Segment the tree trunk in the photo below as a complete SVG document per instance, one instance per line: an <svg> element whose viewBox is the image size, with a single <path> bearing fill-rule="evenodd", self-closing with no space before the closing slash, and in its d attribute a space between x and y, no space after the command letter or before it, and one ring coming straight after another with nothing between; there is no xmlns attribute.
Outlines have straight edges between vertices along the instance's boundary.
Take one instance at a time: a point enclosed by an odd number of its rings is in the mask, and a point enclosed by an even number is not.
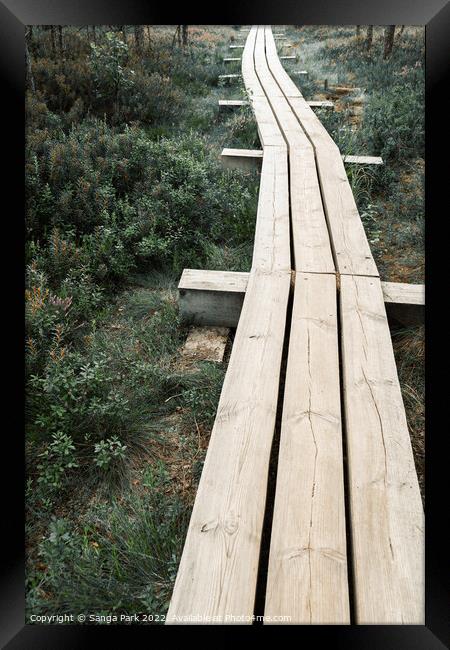
<svg viewBox="0 0 450 650"><path fill-rule="evenodd" d="M356 27L356 34L357 38L359 38L361 34L361 27L362 26L358 25Z"/></svg>
<svg viewBox="0 0 450 650"><path fill-rule="evenodd" d="M389 57L392 51L393 47L395 31L395 25L389 25L385 27L384 44L384 53L383 58L386 59Z"/></svg>
<svg viewBox="0 0 450 650"><path fill-rule="evenodd" d="M141 25L135 25L134 27L135 43L136 49L140 55L143 51L144 41L144 27Z"/></svg>
<svg viewBox="0 0 450 650"><path fill-rule="evenodd" d="M367 34L366 47L367 51L370 51L372 45L373 37L373 26L371 25L369 25L367 29Z"/></svg>
<svg viewBox="0 0 450 650"><path fill-rule="evenodd" d="M33 92L35 92L35 86L33 74L32 75L31 58L29 53L28 46L26 40L25 41L25 52L26 66L27 76L30 87Z"/></svg>
<svg viewBox="0 0 450 650"><path fill-rule="evenodd" d="M96 30L95 25L92 25L93 39L93 40L95 44L97 43L96 34Z"/></svg>
<svg viewBox="0 0 450 650"><path fill-rule="evenodd" d="M404 31L405 27L405 25L401 25L401 27L398 33L397 32L396 42L399 42Z"/></svg>
<svg viewBox="0 0 450 650"><path fill-rule="evenodd" d="M56 44L55 29L53 25L50 28L51 34L51 38L52 52L55 57L56 55Z"/></svg>
<svg viewBox="0 0 450 650"><path fill-rule="evenodd" d="M183 47L186 47L188 44L188 25L182 25L182 43Z"/></svg>
<svg viewBox="0 0 450 650"><path fill-rule="evenodd" d="M59 45L59 48L61 56L63 56L64 52L63 35L62 26L58 26Z"/></svg>

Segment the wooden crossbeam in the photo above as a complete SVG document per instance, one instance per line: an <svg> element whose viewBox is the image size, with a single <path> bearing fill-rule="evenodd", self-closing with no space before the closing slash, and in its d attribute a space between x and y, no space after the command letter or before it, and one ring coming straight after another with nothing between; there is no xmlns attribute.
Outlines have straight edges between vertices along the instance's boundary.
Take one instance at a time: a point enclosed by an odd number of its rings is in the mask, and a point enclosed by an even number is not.
<svg viewBox="0 0 450 650"><path fill-rule="evenodd" d="M224 166L228 168L234 168L248 170L259 169L261 166L263 158L263 150L254 150L236 149L224 148L221 154L221 160Z"/></svg>
<svg viewBox="0 0 450 650"><path fill-rule="evenodd" d="M219 107L237 108L245 105L249 105L250 102L243 100L219 100ZM333 102L324 100L311 100L313 101L308 101L308 105L312 108L334 108ZM383 160L378 158L372 157L361 157L351 156L349 157L354 159L358 158L362 158L362 161L356 160L346 160L346 162L363 162L370 165L373 159L373 161ZM372 164L381 164L377 162L374 162Z"/></svg>
<svg viewBox="0 0 450 650"><path fill-rule="evenodd" d="M244 106L249 104L249 102L244 100L218 100L219 108L236 108Z"/></svg>
<svg viewBox="0 0 450 650"><path fill-rule="evenodd" d="M233 81L241 78L243 76L240 74L235 73L237 74L226 74L218 75L218 79L220 80L227 81Z"/></svg>
<svg viewBox="0 0 450 650"><path fill-rule="evenodd" d="M380 157L370 156L362 156L346 155L342 156L344 163L353 164L363 164L382 165L384 160Z"/></svg>
<svg viewBox="0 0 450 650"><path fill-rule="evenodd" d="M334 106L333 102L326 100L313 100L307 102L310 107L313 108L334 108Z"/></svg>
<svg viewBox="0 0 450 650"><path fill-rule="evenodd" d="M183 320L197 324L236 327L239 320L239 316L248 282L249 273L202 270L194 269L184 269L178 287L180 312ZM425 299L425 285L388 282L381 282L382 290L387 314L391 323L397 322L406 326L421 325L424 321Z"/></svg>
<svg viewBox="0 0 450 650"><path fill-rule="evenodd" d="M229 149L225 148L221 154L221 159L225 166L232 168L239 168L248 169L250 164L253 167L258 167L262 158L262 150ZM344 162L350 164L369 164L382 165L383 161L381 157L359 156L342 156ZM248 102L236 100L219 100L219 106L233 108L248 104Z"/></svg>

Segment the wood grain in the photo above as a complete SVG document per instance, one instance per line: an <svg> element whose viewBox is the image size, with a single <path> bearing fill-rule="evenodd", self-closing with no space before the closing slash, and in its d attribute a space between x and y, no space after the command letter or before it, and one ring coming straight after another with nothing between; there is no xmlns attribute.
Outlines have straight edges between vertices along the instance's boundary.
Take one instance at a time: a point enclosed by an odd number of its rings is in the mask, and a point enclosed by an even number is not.
<svg viewBox="0 0 450 650"><path fill-rule="evenodd" d="M343 382L347 437L347 443L355 596L356 622L360 624L424 624L424 522L422 505L411 445L386 315L381 284L378 278L342 276L340 294L341 305Z"/></svg>
<svg viewBox="0 0 450 650"><path fill-rule="evenodd" d="M340 404L336 284L334 275L297 273L296 278L283 409L274 512L271 541L265 613L269 617L284 615L294 624L346 624L350 622L347 571L342 436Z"/></svg>

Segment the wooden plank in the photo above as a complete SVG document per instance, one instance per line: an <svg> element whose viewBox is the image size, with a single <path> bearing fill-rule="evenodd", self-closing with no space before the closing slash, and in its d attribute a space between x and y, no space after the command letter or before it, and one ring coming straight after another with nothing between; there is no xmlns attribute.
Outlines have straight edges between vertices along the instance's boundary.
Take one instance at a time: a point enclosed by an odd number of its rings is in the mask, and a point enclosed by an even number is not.
<svg viewBox="0 0 450 650"><path fill-rule="evenodd" d="M265 31L262 27L258 32L255 45L255 68L262 86L268 97L272 109L277 118L280 128L289 147L291 216L294 263L296 271L329 273L335 270L317 175L313 148L304 133L287 101L268 68L264 48Z"/></svg>
<svg viewBox="0 0 450 650"><path fill-rule="evenodd" d="M342 274L379 276L370 248L347 177L343 161L337 146L312 110L302 96L300 91L286 72L278 58L274 40L269 29L266 29L266 53L269 67L298 120L314 148L326 217L328 222L337 270Z"/></svg>
<svg viewBox="0 0 450 650"><path fill-rule="evenodd" d="M255 241L252 268L214 425L167 617L166 624L195 622L210 623L252 623L267 486L270 454L275 424L282 353L291 274L290 267L287 149L273 115L261 89L252 65L256 31L252 27L243 53L242 70L245 85L250 95L255 116L263 118L264 150L256 224Z"/></svg>
<svg viewBox="0 0 450 650"><path fill-rule="evenodd" d="M261 167L263 156L263 151L258 150L234 149L226 148L221 152L221 161L226 168L236 168L246 170L251 170L258 169Z"/></svg>
<svg viewBox="0 0 450 650"><path fill-rule="evenodd" d="M221 74L223 75L218 75L218 79L220 80L227 81L233 81L242 77L241 76L240 74Z"/></svg>
<svg viewBox="0 0 450 650"><path fill-rule="evenodd" d="M425 316L425 285L421 284L413 284L382 282L382 287L386 310L388 317L390 321L395 321L407 327L415 326L424 324Z"/></svg>
<svg viewBox="0 0 450 650"><path fill-rule="evenodd" d="M229 327L236 327L239 321L249 277L248 273L212 271L205 271L193 269L184 269L178 288L179 292L179 304L180 314L183 321L201 325L211 325Z"/></svg>
<svg viewBox="0 0 450 650"><path fill-rule="evenodd" d="M344 163L359 164L367 164L382 165L384 160L380 157L368 156L361 156L346 155L342 156Z"/></svg>
<svg viewBox="0 0 450 650"><path fill-rule="evenodd" d="M212 623L250 623L253 612L267 485L270 453L275 423L279 379L290 278L290 272L270 273L252 271L219 403L218 409L190 522L166 622L171 624L195 622Z"/></svg>
<svg viewBox="0 0 450 650"><path fill-rule="evenodd" d="M256 28L252 28L247 39L246 48L243 53L242 60L242 74L245 87L251 101L252 109L256 119L259 137L263 148L274 146L280 149L284 149L287 155L286 144L277 123L259 79L255 71L254 54L257 30Z"/></svg>
<svg viewBox="0 0 450 650"><path fill-rule="evenodd" d="M179 306L182 318L192 322L207 325L221 325L229 327L236 327L238 323L248 279L250 273L184 269L179 286L180 294ZM389 323L410 326L423 325L425 304L424 291L424 285L414 285L397 283L381 282L382 291Z"/></svg>
<svg viewBox="0 0 450 650"><path fill-rule="evenodd" d="M385 302L399 304L423 306L425 305L425 284L414 284L390 282L381 282Z"/></svg>
<svg viewBox="0 0 450 650"><path fill-rule="evenodd" d="M247 105L249 105L249 102L244 100L219 100L218 104L220 108L234 108L241 107Z"/></svg>
<svg viewBox="0 0 450 650"><path fill-rule="evenodd" d="M334 108L334 106L333 102L325 100L323 101L315 100L313 100L306 103L312 108Z"/></svg>
<svg viewBox="0 0 450 650"><path fill-rule="evenodd" d="M287 155L285 150L280 150L276 147L270 147L264 151L260 180L260 187L255 234L255 242L252 261L252 269L256 268L269 272L285 270L290 272L291 267L290 254L288 171Z"/></svg>
<svg viewBox="0 0 450 650"><path fill-rule="evenodd" d="M274 511L270 549L265 615L269 617L288 616L291 624L350 624L347 571L343 457L340 403L336 287L335 275L297 273L296 278L282 420Z"/></svg>
<svg viewBox="0 0 450 650"><path fill-rule="evenodd" d="M378 278L349 276L341 276L340 293L343 379L346 428L353 559L353 571L355 579L356 624L424 624L424 522L422 505L411 445L385 310L381 284Z"/></svg>
<svg viewBox="0 0 450 650"><path fill-rule="evenodd" d="M226 292L230 292L240 294L245 293L247 287L250 273L246 272L239 272L221 271L198 269L192 269L186 268L183 271L178 287L179 290L200 290Z"/></svg>

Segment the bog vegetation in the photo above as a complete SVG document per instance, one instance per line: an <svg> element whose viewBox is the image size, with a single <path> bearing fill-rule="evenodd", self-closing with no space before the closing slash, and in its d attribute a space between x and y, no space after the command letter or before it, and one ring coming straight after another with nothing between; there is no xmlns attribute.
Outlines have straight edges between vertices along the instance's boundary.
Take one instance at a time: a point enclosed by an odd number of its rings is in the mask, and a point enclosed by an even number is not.
<svg viewBox="0 0 450 650"><path fill-rule="evenodd" d="M105 27L34 27L27 30L26 248L27 514L27 613L164 613L167 607L223 379L224 368L208 362L186 369L178 359L186 333L177 310L176 285L183 267L240 270L250 269L258 188L257 174L222 169L218 156L222 147L259 148L257 134L250 110L218 114L218 98L238 98L243 91L218 85L218 74L231 71L223 63L234 28ZM359 104L349 95L336 97L338 111L320 115L344 153L382 155L387 165L375 172L366 167L347 170L383 279L423 282L423 30L409 27L401 32L387 56L381 30L374 30L370 49L355 28L306 28L286 30L299 55L298 66L311 72L302 90L308 100L330 95L332 83L353 83L358 89ZM416 432L416 459L422 456L423 412L420 333L400 333L397 346L410 425ZM354 105L362 107L355 118Z"/></svg>

